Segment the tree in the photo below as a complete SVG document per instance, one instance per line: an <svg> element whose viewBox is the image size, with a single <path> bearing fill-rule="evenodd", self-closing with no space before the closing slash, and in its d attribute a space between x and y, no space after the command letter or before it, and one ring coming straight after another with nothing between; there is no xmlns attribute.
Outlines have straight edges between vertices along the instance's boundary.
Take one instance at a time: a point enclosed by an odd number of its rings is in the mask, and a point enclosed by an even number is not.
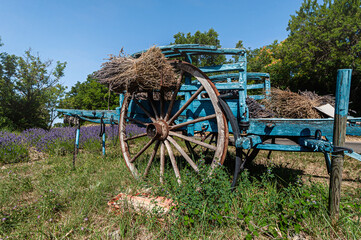
<svg viewBox="0 0 361 240"><path fill-rule="evenodd" d="M289 71L289 75L280 80L295 90L302 89L315 90L322 94L334 93L336 83L337 69L344 68L353 68L351 99L356 104L350 105L353 109L361 111L361 106L357 103L361 90L361 0L325 0L322 4L318 4L316 0L305 0L296 15L292 15L288 25L289 35L282 47L282 55L281 59L284 69Z"/></svg>
<svg viewBox="0 0 361 240"><path fill-rule="evenodd" d="M212 28L206 32L202 33L199 31L195 32L193 36L190 32L186 34L180 32L174 35L174 43L170 43L173 44L192 44L211 45L219 47L221 47L220 41L218 38L218 33ZM226 57L223 55L214 56L208 55L202 55L198 56L192 56L192 64L196 66L214 65L218 65L222 64L226 62Z"/></svg>
<svg viewBox="0 0 361 240"><path fill-rule="evenodd" d="M21 130L34 127L46 128L50 128L55 116L54 108L55 108L63 94L65 89L59 82L60 78L64 75L64 71L66 63L57 62L55 68L51 70L52 60L42 61L39 56L33 55L29 49L24 56L19 57L2 52L0 56L0 110L1 114L0 123L1 128L6 127Z"/></svg>
<svg viewBox="0 0 361 240"><path fill-rule="evenodd" d="M107 87L99 83L96 79L92 78L92 75L88 75L86 82L77 82L66 95L66 97L61 101L60 107L64 108L81 109L93 110L98 109L108 109L108 99L109 101L109 109L114 109L119 106L119 95L109 91Z"/></svg>
<svg viewBox="0 0 361 240"><path fill-rule="evenodd" d="M13 55L10 55L2 51L0 54L0 129L6 127L12 129L16 127L12 121L14 109L16 108L15 104L17 100L14 87L12 80L15 74L17 57ZM0 40L0 47L3 45Z"/></svg>
<svg viewBox="0 0 361 240"><path fill-rule="evenodd" d="M284 88L288 87L284 80L289 78L289 69L284 65L283 58L284 50L283 46L283 42L278 43L276 39L272 44L268 45L248 51L248 59L247 72L263 72L270 73L272 81L272 85L277 87Z"/></svg>

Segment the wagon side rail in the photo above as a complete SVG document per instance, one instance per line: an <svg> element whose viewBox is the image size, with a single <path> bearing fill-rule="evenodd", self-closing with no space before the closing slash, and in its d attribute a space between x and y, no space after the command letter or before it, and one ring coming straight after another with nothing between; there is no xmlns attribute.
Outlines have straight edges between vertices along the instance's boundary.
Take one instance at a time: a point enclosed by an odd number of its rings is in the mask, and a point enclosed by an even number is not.
<svg viewBox="0 0 361 240"><path fill-rule="evenodd" d="M117 107L117 110L92 110L72 109L56 109L58 112L68 116L77 117L85 121L96 123L114 124L118 124L119 116L120 116L119 111L120 111Z"/></svg>

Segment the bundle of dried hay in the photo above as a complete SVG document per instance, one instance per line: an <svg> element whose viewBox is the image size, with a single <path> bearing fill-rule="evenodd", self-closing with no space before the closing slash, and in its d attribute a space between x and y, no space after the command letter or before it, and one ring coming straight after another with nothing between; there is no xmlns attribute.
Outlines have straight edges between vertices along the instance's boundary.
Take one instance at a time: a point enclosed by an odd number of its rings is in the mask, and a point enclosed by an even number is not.
<svg viewBox="0 0 361 240"><path fill-rule="evenodd" d="M266 108L271 110L276 113L277 117L288 118L321 118L321 115L314 107L322 105L321 102L322 97L310 97L306 94L300 94L292 92L289 90L281 90L276 88L272 88L271 92L271 96L269 100L266 99L262 101Z"/></svg>
<svg viewBox="0 0 361 240"><path fill-rule="evenodd" d="M176 86L176 74L173 68L162 53L160 49L156 47L152 47L138 58L134 58L127 56L121 51L120 56L113 56L111 55L107 62L103 63L101 69L94 74L94 77L99 80L100 83L108 85L111 91L120 92L127 91L131 93L144 92L163 89L164 90L170 89Z"/></svg>
<svg viewBox="0 0 361 240"><path fill-rule="evenodd" d="M335 97L334 97L331 95L327 95L321 96L315 93L316 92L309 91L305 90L307 91L299 91L299 94L302 96L304 96L312 100L317 102L318 106L315 107L317 107L322 105L329 104L332 106L335 106Z"/></svg>
<svg viewBox="0 0 361 240"><path fill-rule="evenodd" d="M249 113L249 117L252 118L268 118L275 117L276 114L271 110L266 108L264 106L254 99L249 97L246 98L246 103L248 107Z"/></svg>
<svg viewBox="0 0 361 240"><path fill-rule="evenodd" d="M63 120L64 124L69 124L70 126L74 126L79 124L79 118L67 115L64 115L64 116Z"/></svg>

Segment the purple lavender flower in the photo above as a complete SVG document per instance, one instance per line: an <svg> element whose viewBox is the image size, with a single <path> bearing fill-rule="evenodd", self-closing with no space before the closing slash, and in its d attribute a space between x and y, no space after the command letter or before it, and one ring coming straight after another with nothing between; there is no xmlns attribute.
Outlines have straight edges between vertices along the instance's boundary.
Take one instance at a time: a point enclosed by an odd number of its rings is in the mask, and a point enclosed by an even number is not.
<svg viewBox="0 0 361 240"><path fill-rule="evenodd" d="M65 149L65 151L73 151L74 145L76 128L72 127L65 127L63 128L54 128L50 130L46 130L37 128L33 128L25 130L20 134L17 134L5 131L0 131L0 159L5 163L20 162L28 159L29 157L28 149L33 148L40 152L54 153L58 149ZM82 127L80 131L80 147L83 148L93 144L101 146L101 137L99 137L100 126L91 126L87 127ZM126 124L126 133L127 137L140 134L145 132L145 128L132 124ZM117 140L119 128L118 127L112 126L106 126L106 135L108 140L113 141Z"/></svg>

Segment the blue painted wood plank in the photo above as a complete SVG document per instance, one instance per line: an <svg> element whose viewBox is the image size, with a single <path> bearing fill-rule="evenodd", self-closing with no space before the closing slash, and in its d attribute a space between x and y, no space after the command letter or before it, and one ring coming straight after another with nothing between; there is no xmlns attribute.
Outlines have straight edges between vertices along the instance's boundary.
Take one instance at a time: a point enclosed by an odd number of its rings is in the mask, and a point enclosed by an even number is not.
<svg viewBox="0 0 361 240"><path fill-rule="evenodd" d="M229 78L235 80L235 79L238 80L239 78L239 73L229 73L227 74L221 74L208 76L212 81L216 80L218 81L227 80Z"/></svg>
<svg viewBox="0 0 361 240"><path fill-rule="evenodd" d="M361 124L361 117L353 117L349 116L348 115L347 120L352 123L360 122Z"/></svg>
<svg viewBox="0 0 361 240"><path fill-rule="evenodd" d="M219 90L237 90L242 89L243 84L242 86L240 83L236 82L231 82L233 83L215 83L216 88ZM180 91L197 91L200 86L198 83L197 85L191 84L185 84L181 85Z"/></svg>
<svg viewBox="0 0 361 240"><path fill-rule="evenodd" d="M270 136L296 136L305 137L314 136L316 130L321 130L323 136L326 136L330 141L333 136L333 119L328 120L318 119L250 119L250 127L248 131L249 134L261 135Z"/></svg>
<svg viewBox="0 0 361 240"><path fill-rule="evenodd" d="M265 81L265 94L266 98L269 98L271 94L271 83L269 78L266 78Z"/></svg>
<svg viewBox="0 0 361 240"><path fill-rule="evenodd" d="M112 115L113 117L117 115L117 112L114 110L90 110L72 109L55 109L59 112L62 113L66 113L69 115L77 115L87 117L102 118L100 117L108 118L110 119ZM118 115L117 119L119 117Z"/></svg>
<svg viewBox="0 0 361 240"><path fill-rule="evenodd" d="M265 98L265 96L263 95L249 95L249 97L255 99L256 100L260 100Z"/></svg>
<svg viewBox="0 0 361 240"><path fill-rule="evenodd" d="M94 123L99 123L100 125L101 121L100 119L93 119L79 116L79 118L85 121L91 122ZM109 119L105 118L103 118L104 125L105 124L117 124L119 122L118 119L114 120Z"/></svg>
<svg viewBox="0 0 361 240"><path fill-rule="evenodd" d="M160 46L159 47L164 53L166 57L170 57L170 55L175 56L181 56L187 53L192 54L190 55L197 54L224 54L237 55L241 55L245 54L246 50L245 49L237 48L218 48L215 46L208 45L190 44L178 44L174 45ZM142 53L146 51L147 50L145 50L132 54L133 57L139 57Z"/></svg>
<svg viewBox="0 0 361 240"><path fill-rule="evenodd" d="M265 88L265 84L263 83L259 83L261 84L248 84L247 86L247 90L258 89L264 89Z"/></svg>
<svg viewBox="0 0 361 240"><path fill-rule="evenodd" d="M76 131L75 146L78 150L79 149L79 145L80 133L80 127L78 127Z"/></svg>
<svg viewBox="0 0 361 240"><path fill-rule="evenodd" d="M345 152L345 156L346 155L359 161L361 161L361 155L357 153L354 152L352 153Z"/></svg>
<svg viewBox="0 0 361 240"><path fill-rule="evenodd" d="M248 131L249 134L263 135L270 136L298 136L303 137L314 136L316 130L321 130L323 136L327 137L330 142L333 138L333 128L334 120L330 118L326 119L284 119L270 118L268 119L250 119L250 127ZM347 124L346 131L347 135L361 136L361 126L359 125L354 126Z"/></svg>
<svg viewBox="0 0 361 240"><path fill-rule="evenodd" d="M348 113L349 100L351 81L352 69L339 69L337 73L336 95L335 104L335 116L338 115L342 117L347 117Z"/></svg>
<svg viewBox="0 0 361 240"><path fill-rule="evenodd" d="M105 150L105 139L106 141L105 131L102 135L102 154L104 157L106 153Z"/></svg>
<svg viewBox="0 0 361 240"><path fill-rule="evenodd" d="M211 80L217 79L218 80L222 79L224 80L228 78L235 79L237 79L237 81L239 77L239 73L227 73L225 74L220 74L216 75L208 76ZM264 78L269 78L269 74L267 73L259 73L247 72L247 80L260 80Z"/></svg>
<svg viewBox="0 0 361 240"><path fill-rule="evenodd" d="M227 64L212 66L204 67L202 67L199 69L205 73L221 72L232 71L244 71L245 69L245 65L242 63L237 63L233 64Z"/></svg>
<svg viewBox="0 0 361 240"><path fill-rule="evenodd" d="M249 79L263 77L269 78L270 76L270 74L269 73L253 72L247 72L247 79Z"/></svg>
<svg viewBox="0 0 361 240"><path fill-rule="evenodd" d="M298 152L313 152L313 150L307 148L302 146L296 145L290 145L272 144L260 144L255 147L256 148L261 150L276 151L281 151Z"/></svg>
<svg viewBox="0 0 361 240"><path fill-rule="evenodd" d="M348 123L346 126L346 133L347 135L356 136L361 136L361 125L357 125L351 124Z"/></svg>

